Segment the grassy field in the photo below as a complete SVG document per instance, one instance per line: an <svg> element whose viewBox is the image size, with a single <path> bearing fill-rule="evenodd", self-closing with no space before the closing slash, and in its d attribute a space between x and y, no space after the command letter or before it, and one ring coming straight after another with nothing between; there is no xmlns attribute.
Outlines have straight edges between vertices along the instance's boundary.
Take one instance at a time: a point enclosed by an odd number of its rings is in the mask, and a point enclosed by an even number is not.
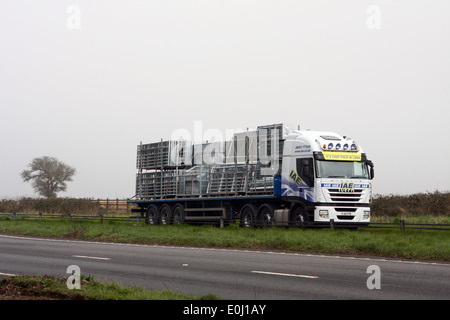
<svg viewBox="0 0 450 320"><path fill-rule="evenodd" d="M360 255L414 259L450 261L450 239L448 231L407 229L403 232L399 228L393 229L361 228L356 231L341 229L314 229L282 228L252 229L240 228L236 225L220 228L207 225L203 226L192 226L188 225L174 226L166 226L162 225L150 226L143 223L137 224L130 221L97 221L43 219L35 220L2 218L0 222L0 233L17 234L32 236L52 237L112 242L137 243L159 245L193 246L204 247L237 248L256 250L274 250L311 253L348 255Z"/></svg>
<svg viewBox="0 0 450 320"><path fill-rule="evenodd" d="M215 295L197 296L189 295L168 290L148 290L144 288L135 286L126 287L116 282L108 282L98 281L91 277L81 276L80 289L74 290L68 289L66 282L68 278L43 275L23 275L6 277L0 280L0 300L215 300L219 299Z"/></svg>

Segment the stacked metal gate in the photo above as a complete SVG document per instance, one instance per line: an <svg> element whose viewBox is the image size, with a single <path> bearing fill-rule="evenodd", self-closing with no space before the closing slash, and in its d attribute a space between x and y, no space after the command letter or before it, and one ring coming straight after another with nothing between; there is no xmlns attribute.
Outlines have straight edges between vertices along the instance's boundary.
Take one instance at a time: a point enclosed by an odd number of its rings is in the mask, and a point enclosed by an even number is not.
<svg viewBox="0 0 450 320"><path fill-rule="evenodd" d="M181 197L186 197L199 196L206 193L207 184L206 173L204 172L205 168L199 167L195 167L187 170L179 170L155 171L138 174L137 179L137 185L136 194L139 199L155 199Z"/></svg>
<svg viewBox="0 0 450 320"><path fill-rule="evenodd" d="M143 144L139 145L137 151L137 168L140 169L150 170L155 169L159 170L162 169L173 169L178 167L189 166L192 164L192 144L187 141L170 141L162 141L157 143Z"/></svg>
<svg viewBox="0 0 450 320"><path fill-rule="evenodd" d="M141 199L159 199L197 197L250 195L269 194L273 192L274 173L270 175L262 175L261 170L269 165L263 158L273 156L272 147L277 147L281 159L283 144L283 125L258 126L257 134L253 133L235 135L234 140L230 142L222 143L221 148L216 148L213 162L205 163L203 154L197 154L199 149L201 153L205 148L205 144L195 145L188 141L164 141L149 144L139 145L137 151L137 160L136 164L138 171L136 178L136 198ZM279 130L276 136L270 134L275 130ZM244 145L238 145L238 137ZM272 143L273 137L277 139L276 143ZM262 146L263 141L266 145Z"/></svg>

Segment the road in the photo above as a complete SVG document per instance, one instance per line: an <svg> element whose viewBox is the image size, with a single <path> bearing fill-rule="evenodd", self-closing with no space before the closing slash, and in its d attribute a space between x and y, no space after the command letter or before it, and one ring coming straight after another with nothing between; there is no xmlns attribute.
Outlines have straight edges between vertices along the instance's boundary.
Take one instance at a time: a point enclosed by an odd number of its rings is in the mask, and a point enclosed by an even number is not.
<svg viewBox="0 0 450 320"><path fill-rule="evenodd" d="M273 252L160 246L104 243L72 240L62 240L0 235L0 276L10 274L46 274L64 276L70 276L66 273L68 265L78 265L83 275L93 275L95 279L118 281L125 285L136 285L154 289L167 289L197 295L213 294L226 299L260 300L342 299L450 299L450 264L357 257L347 257Z"/></svg>

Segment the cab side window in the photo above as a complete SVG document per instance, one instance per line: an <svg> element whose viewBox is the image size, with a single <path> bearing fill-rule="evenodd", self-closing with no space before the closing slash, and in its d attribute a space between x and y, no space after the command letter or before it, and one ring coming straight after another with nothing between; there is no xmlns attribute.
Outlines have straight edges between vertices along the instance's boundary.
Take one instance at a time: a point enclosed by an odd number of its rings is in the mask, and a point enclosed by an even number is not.
<svg viewBox="0 0 450 320"><path fill-rule="evenodd" d="M300 158L296 160L297 162L297 172L300 176L303 181L310 187L314 187L314 173L313 162L313 158Z"/></svg>

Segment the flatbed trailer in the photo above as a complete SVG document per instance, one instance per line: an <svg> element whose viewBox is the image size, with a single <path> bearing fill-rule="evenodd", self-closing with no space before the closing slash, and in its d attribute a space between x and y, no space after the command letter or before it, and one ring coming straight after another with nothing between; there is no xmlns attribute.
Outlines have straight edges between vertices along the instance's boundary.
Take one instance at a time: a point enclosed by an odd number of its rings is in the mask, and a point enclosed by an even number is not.
<svg viewBox="0 0 450 320"><path fill-rule="evenodd" d="M139 201L131 201L138 205L141 209L132 209L136 212L140 212L148 224L177 224L190 223L194 224L211 223L218 224L225 226L236 222L237 218L241 218L241 226L250 227L258 226L265 227L271 226L271 217L275 208L280 206L283 202L279 196L231 196L229 197L213 197L170 199L164 199L148 201L143 200ZM267 215L264 221L264 214Z"/></svg>

